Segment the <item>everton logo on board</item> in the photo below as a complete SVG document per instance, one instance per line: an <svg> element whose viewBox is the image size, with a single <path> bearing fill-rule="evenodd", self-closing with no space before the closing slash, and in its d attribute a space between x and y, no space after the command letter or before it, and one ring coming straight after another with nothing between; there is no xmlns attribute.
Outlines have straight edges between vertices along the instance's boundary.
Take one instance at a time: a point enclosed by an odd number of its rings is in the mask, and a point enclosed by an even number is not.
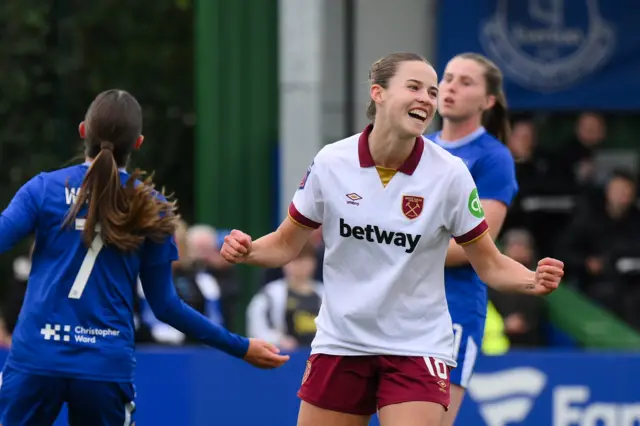
<svg viewBox="0 0 640 426"><path fill-rule="evenodd" d="M615 48L615 33L611 25L603 19L599 11L598 0L556 0L552 1L534 0L498 0L495 14L480 27L480 40L486 53L501 69L508 78L525 88L545 92L564 90L601 68L608 62Z"/></svg>

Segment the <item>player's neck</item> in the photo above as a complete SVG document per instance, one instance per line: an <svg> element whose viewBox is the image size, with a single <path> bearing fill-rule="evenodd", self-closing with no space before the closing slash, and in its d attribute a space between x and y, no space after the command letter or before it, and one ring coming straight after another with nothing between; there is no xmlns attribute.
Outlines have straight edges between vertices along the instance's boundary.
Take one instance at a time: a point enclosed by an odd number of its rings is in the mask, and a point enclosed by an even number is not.
<svg viewBox="0 0 640 426"><path fill-rule="evenodd" d="M87 156L85 158L85 164L91 164L94 160L95 159ZM126 172L126 167L118 167L119 170L122 171Z"/></svg>
<svg viewBox="0 0 640 426"><path fill-rule="evenodd" d="M379 125L375 125L369 136L369 149L375 165L391 169L399 169L414 149L415 141L415 136L401 137L388 126Z"/></svg>
<svg viewBox="0 0 640 426"><path fill-rule="evenodd" d="M444 124L440 136L440 141L455 141L460 139L474 132L480 128L481 124L476 120L466 120L458 122L447 120Z"/></svg>

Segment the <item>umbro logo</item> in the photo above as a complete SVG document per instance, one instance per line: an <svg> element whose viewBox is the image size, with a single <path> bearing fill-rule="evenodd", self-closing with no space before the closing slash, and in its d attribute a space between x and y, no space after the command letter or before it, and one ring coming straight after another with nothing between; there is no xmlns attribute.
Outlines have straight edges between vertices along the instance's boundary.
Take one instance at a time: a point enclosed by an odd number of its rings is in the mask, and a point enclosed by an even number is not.
<svg viewBox="0 0 640 426"><path fill-rule="evenodd" d="M347 199L349 199L346 201L348 205L349 204L358 206L360 204L356 201L358 201L362 199L362 197L356 193L348 193L350 194L346 194Z"/></svg>

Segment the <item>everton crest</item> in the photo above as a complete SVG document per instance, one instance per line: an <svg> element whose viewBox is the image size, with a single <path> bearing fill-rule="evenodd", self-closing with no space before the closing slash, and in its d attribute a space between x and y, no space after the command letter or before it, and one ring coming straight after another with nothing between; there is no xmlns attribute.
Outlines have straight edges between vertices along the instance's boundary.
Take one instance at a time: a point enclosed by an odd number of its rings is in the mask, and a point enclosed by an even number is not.
<svg viewBox="0 0 640 426"><path fill-rule="evenodd" d="M599 11L598 0L498 0L495 14L480 27L480 40L486 53L501 69L508 78L525 88L545 92L564 90L601 68L607 63L615 49L615 33L611 25L603 19Z"/></svg>

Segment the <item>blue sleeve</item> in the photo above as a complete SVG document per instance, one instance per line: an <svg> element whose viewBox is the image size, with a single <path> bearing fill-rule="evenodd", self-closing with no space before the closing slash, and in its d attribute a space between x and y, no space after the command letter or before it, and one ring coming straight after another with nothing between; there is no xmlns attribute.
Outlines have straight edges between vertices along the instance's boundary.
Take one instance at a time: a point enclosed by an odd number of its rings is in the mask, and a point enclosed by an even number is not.
<svg viewBox="0 0 640 426"><path fill-rule="evenodd" d="M139 296L140 312L140 320L150 328L152 328L157 325L162 323L155 317L145 297Z"/></svg>
<svg viewBox="0 0 640 426"><path fill-rule="evenodd" d="M506 149L495 150L489 153L476 164L477 170L473 171L474 178L478 191L480 199L490 199L500 201L509 206L513 200L518 191L518 186L515 174L515 164L511 153Z"/></svg>
<svg viewBox="0 0 640 426"><path fill-rule="evenodd" d="M11 249L14 245L34 231L36 227L40 205L40 201L43 191L43 179L40 174L30 180L20 188L8 206L0 216L0 253Z"/></svg>
<svg viewBox="0 0 640 426"><path fill-rule="evenodd" d="M230 332L224 328L214 324L205 317L190 307L181 300L175 289L172 277L172 257L177 257L177 251L172 239L168 239L164 244L148 243L145 247L140 273L140 279L147 302L158 320L167 324L187 335L233 356L241 358L246 354L249 344L249 339Z"/></svg>
<svg viewBox="0 0 640 426"><path fill-rule="evenodd" d="M214 323L222 326L224 323L221 313L221 305L220 300L213 300L207 299L205 302L205 312L210 321Z"/></svg>

